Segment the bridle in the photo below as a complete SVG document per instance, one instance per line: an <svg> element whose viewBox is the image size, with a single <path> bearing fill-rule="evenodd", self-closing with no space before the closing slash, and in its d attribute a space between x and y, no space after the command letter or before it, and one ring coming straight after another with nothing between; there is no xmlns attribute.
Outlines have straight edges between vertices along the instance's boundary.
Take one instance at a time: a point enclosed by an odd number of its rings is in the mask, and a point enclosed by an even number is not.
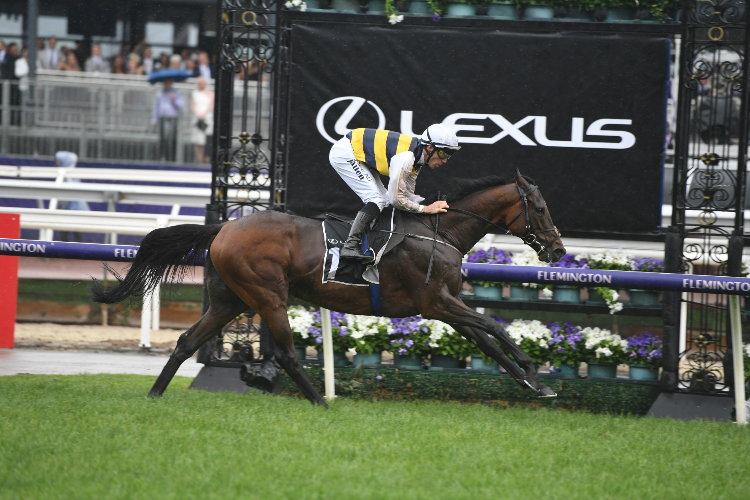
<svg viewBox="0 0 750 500"><path fill-rule="evenodd" d="M556 227L548 229L534 230L529 213L528 199L531 194L538 190L538 186L534 185L528 191L524 191L516 180L516 185L520 196L525 207L508 223L507 227L501 226L479 215L469 211L455 208L447 208L447 210L467 215L493 226L503 231L507 234L520 238L523 242L534 250L538 256L545 254L548 260L552 260L549 248L560 239L561 235ZM514 232L509 229L522 214L525 214L525 233L522 235ZM555 235L551 242L544 244L537 237L542 233L554 231Z"/></svg>

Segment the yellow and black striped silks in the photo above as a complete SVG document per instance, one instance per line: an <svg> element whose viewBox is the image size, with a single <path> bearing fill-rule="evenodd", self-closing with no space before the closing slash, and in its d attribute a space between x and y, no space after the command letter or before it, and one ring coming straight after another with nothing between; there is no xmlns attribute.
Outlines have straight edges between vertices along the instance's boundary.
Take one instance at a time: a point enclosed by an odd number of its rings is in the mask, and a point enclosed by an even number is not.
<svg viewBox="0 0 750 500"><path fill-rule="evenodd" d="M369 167L374 168L381 174L388 176L391 158L395 155L408 150L413 152L419 144L420 139L392 131L376 129L362 128L350 131L346 136L352 143L355 158Z"/></svg>

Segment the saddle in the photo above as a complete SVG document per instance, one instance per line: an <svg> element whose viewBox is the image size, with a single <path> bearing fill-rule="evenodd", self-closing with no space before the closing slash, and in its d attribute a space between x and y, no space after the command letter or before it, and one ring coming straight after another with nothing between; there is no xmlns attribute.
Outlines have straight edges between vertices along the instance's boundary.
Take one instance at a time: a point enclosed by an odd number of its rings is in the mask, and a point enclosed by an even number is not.
<svg viewBox="0 0 750 500"><path fill-rule="evenodd" d="M377 267L381 259L404 239L401 211L390 207L386 207L362 238L363 251L367 254L373 256L373 261L366 263L353 259L340 259L339 255L340 249L344 246L351 227L351 222L328 214L328 218L322 222L325 248L325 259L322 283L332 282L355 286L368 286L372 284L379 284L379 273Z"/></svg>

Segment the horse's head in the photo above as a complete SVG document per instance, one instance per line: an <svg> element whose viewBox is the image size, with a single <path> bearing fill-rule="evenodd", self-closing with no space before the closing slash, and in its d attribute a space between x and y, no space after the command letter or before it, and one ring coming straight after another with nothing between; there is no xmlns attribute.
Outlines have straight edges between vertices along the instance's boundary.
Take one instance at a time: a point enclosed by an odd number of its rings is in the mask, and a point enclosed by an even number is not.
<svg viewBox="0 0 750 500"><path fill-rule="evenodd" d="M532 184L516 168L515 177L515 182L518 188L519 201L517 206L520 210L519 215L509 224L508 229L518 236L537 253L539 259L545 262L558 262L566 253L560 234L552 220L546 204L537 186Z"/></svg>

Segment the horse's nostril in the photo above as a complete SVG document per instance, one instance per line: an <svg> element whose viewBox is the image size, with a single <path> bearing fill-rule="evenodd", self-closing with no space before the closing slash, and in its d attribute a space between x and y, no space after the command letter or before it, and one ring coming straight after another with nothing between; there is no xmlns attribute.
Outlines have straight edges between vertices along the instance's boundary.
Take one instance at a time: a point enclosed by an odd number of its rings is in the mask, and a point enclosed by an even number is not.
<svg viewBox="0 0 750 500"><path fill-rule="evenodd" d="M564 247L556 249L553 252L553 256L556 263L558 261L567 253Z"/></svg>

